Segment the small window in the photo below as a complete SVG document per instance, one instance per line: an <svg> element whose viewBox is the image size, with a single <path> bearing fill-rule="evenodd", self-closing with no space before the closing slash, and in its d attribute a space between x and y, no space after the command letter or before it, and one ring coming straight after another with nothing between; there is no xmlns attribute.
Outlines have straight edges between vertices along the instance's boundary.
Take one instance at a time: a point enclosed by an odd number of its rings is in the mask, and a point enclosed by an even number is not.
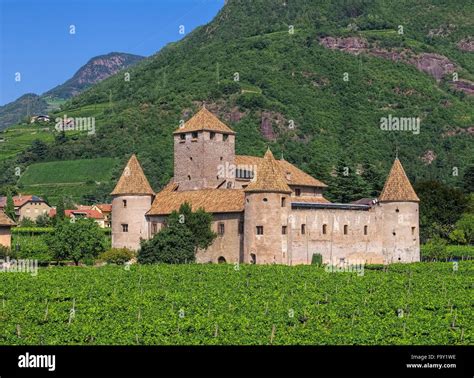
<svg viewBox="0 0 474 378"><path fill-rule="evenodd" d="M181 140L185 140L186 139L186 135L187 134L184 133L180 134L180 138Z"/></svg>
<svg viewBox="0 0 474 378"><path fill-rule="evenodd" d="M198 132L192 132L192 139L197 139L198 137Z"/></svg>
<svg viewBox="0 0 474 378"><path fill-rule="evenodd" d="M152 225L152 233L153 235L156 234L158 230L158 226L156 222L153 222Z"/></svg>
<svg viewBox="0 0 474 378"><path fill-rule="evenodd" d="M296 188L295 190L295 194L296 196L300 196L301 194L301 189L300 188Z"/></svg>
<svg viewBox="0 0 474 378"><path fill-rule="evenodd" d="M223 134L223 141L227 141L228 137L228 134Z"/></svg>
<svg viewBox="0 0 474 378"><path fill-rule="evenodd" d="M227 186L228 189L231 189L233 185L233 183L231 182L227 182L226 186Z"/></svg>
<svg viewBox="0 0 474 378"><path fill-rule="evenodd" d="M344 225L343 230L344 235L347 235L348 233L348 225Z"/></svg>
<svg viewBox="0 0 474 378"><path fill-rule="evenodd" d="M221 255L218 259L218 263L221 264L226 263L226 259L222 256Z"/></svg>
<svg viewBox="0 0 474 378"><path fill-rule="evenodd" d="M128 224L122 224L122 232L128 232Z"/></svg>
<svg viewBox="0 0 474 378"><path fill-rule="evenodd" d="M282 197L281 200L281 207L285 207L286 205L286 197Z"/></svg>
<svg viewBox="0 0 474 378"><path fill-rule="evenodd" d="M395 211L398 213L399 211L399 209L397 207Z"/></svg>
<svg viewBox="0 0 474 378"><path fill-rule="evenodd" d="M411 227L412 236L415 236L416 227Z"/></svg>
<svg viewBox="0 0 474 378"><path fill-rule="evenodd" d="M191 181L191 176L190 175L187 176L189 181L190 179Z"/></svg>
<svg viewBox="0 0 474 378"><path fill-rule="evenodd" d="M327 234L327 224L323 224L322 228L322 232L323 234Z"/></svg>
<svg viewBox="0 0 474 378"><path fill-rule="evenodd" d="M238 228L238 232L239 234L243 234L244 230L244 223L243 221L239 221Z"/></svg>
<svg viewBox="0 0 474 378"><path fill-rule="evenodd" d="M211 140L215 139L215 132L210 132L210 138Z"/></svg>
<svg viewBox="0 0 474 378"><path fill-rule="evenodd" d="M193 159L194 158L190 157L190 161L193 161Z"/></svg>
<svg viewBox="0 0 474 378"><path fill-rule="evenodd" d="M256 231L257 235L263 235L263 226L256 226Z"/></svg>
<svg viewBox="0 0 474 378"><path fill-rule="evenodd" d="M368 233L368 227L366 224L364 227L364 235L367 235Z"/></svg>
<svg viewBox="0 0 474 378"><path fill-rule="evenodd" d="M222 155L220 158L220 161L224 160L223 159Z"/></svg>
<svg viewBox="0 0 474 378"><path fill-rule="evenodd" d="M396 232L394 231L392 232L393 236L396 236Z"/></svg>
<svg viewBox="0 0 474 378"><path fill-rule="evenodd" d="M268 199L267 198L263 198L263 202L268 202Z"/></svg>
<svg viewBox="0 0 474 378"><path fill-rule="evenodd" d="M218 226L218 234L221 236L223 236L225 231L225 227L224 223L219 223Z"/></svg>
<svg viewBox="0 0 474 378"><path fill-rule="evenodd" d="M307 225L303 224L301 226L301 234L304 235L306 231L306 226Z"/></svg>
<svg viewBox="0 0 474 378"><path fill-rule="evenodd" d="M282 235L286 235L287 233L287 226L285 225L286 226L282 226Z"/></svg>
<svg viewBox="0 0 474 378"><path fill-rule="evenodd" d="M122 200L123 208L126 208L127 206L127 200Z"/></svg>
<svg viewBox="0 0 474 378"><path fill-rule="evenodd" d="M251 253L250 256L250 263L252 264L256 264L257 260L256 262L256 255L255 253Z"/></svg>

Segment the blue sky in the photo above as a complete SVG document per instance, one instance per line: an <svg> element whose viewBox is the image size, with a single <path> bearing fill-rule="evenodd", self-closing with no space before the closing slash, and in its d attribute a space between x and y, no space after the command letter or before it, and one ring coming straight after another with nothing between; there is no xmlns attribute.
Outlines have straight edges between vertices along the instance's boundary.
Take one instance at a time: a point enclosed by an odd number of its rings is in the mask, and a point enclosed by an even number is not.
<svg viewBox="0 0 474 378"><path fill-rule="evenodd" d="M147 56L152 55L168 43L184 37L179 32L180 25L184 25L186 35L196 27L211 21L224 4L224 0L0 0L0 105L4 105L24 94L32 92L40 94L67 80L92 57L112 52L123 52ZM21 75L21 82L15 81L15 75L18 71ZM70 34L70 25L75 25L75 34Z"/></svg>

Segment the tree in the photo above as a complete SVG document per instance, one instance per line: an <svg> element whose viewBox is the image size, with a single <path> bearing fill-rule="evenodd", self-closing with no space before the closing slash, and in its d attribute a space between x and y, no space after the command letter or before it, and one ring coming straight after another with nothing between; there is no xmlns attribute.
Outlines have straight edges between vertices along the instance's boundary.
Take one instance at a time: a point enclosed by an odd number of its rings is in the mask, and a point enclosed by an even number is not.
<svg viewBox="0 0 474 378"><path fill-rule="evenodd" d="M138 262L143 264L160 262L165 263L183 263L195 261L195 256L199 248L204 249L209 247L217 235L211 229L212 215L207 213L202 208L193 213L191 206L187 203L183 203L180 207L179 212L175 211L169 216L166 223L166 227L156 234L153 239L141 242L141 247L138 256Z"/></svg>
<svg viewBox="0 0 474 378"><path fill-rule="evenodd" d="M99 253L105 251L107 243L104 235L95 221L88 219L80 219L75 221L65 220L57 224L53 232L46 239L47 244L56 259L63 260L73 260L77 266L82 259L91 258L97 257Z"/></svg>
<svg viewBox="0 0 474 378"><path fill-rule="evenodd" d="M36 226L41 227L47 227L51 225L51 219L47 213L43 213L36 218Z"/></svg>
<svg viewBox="0 0 474 378"><path fill-rule="evenodd" d="M7 200L6 205L4 211L7 216L13 220L16 220L16 216L13 198L10 189L7 194Z"/></svg>
<svg viewBox="0 0 474 378"><path fill-rule="evenodd" d="M332 201L342 203L348 203L365 197L369 197L371 193L370 185L358 174L354 168L342 161L340 161L337 168L336 176L331 179L331 182L327 191L327 197L331 199Z"/></svg>
<svg viewBox="0 0 474 378"><path fill-rule="evenodd" d="M474 214L465 213L455 224L455 229L450 233L449 238L454 242L460 244L474 244Z"/></svg>
<svg viewBox="0 0 474 378"><path fill-rule="evenodd" d="M64 219L65 214L64 199L62 198L60 198L56 208L56 212L55 223L59 223L63 221Z"/></svg>

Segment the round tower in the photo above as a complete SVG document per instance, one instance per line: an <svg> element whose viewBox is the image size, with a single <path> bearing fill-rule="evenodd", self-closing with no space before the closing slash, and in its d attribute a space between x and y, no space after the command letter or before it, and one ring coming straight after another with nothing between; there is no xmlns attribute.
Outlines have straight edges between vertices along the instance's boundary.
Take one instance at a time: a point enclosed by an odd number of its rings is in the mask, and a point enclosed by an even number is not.
<svg viewBox="0 0 474 378"><path fill-rule="evenodd" d="M280 168L271 151L268 149L261 164L257 167L257 171L253 181L245 188L244 254L244 262L248 263L265 264L275 263L280 264L286 264L288 260L287 250L289 229L288 218L290 207L290 198L291 190L286 183Z"/></svg>
<svg viewBox="0 0 474 378"><path fill-rule="evenodd" d="M149 228L145 215L150 210L155 194L150 185L141 167L135 153L129 160L115 188L111 194L113 198L112 203L112 248L128 248L137 251L140 247L140 239L149 239Z"/></svg>
<svg viewBox="0 0 474 378"><path fill-rule="evenodd" d="M385 263L410 262L420 261L419 226L419 199L414 190L398 158L396 158L387 179L381 194L379 200L382 223L381 227L382 231L381 235L382 239L383 251Z"/></svg>

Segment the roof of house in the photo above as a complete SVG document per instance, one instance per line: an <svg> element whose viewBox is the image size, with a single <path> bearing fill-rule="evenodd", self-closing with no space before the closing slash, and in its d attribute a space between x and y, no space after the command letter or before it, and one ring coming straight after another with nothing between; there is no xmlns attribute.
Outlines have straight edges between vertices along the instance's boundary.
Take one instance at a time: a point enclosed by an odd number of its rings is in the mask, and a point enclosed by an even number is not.
<svg viewBox="0 0 474 378"><path fill-rule="evenodd" d="M191 206L194 211L202 207L206 212L213 213L218 213L241 212L244 210L244 201L245 195L243 189L207 189L187 191L174 191L176 185L168 185L161 192L157 194L151 208L146 215L166 215L178 210L182 203L188 202Z"/></svg>
<svg viewBox="0 0 474 378"><path fill-rule="evenodd" d="M129 160L116 186L110 195L153 195L155 194L149 183L135 154L133 154Z"/></svg>
<svg viewBox="0 0 474 378"><path fill-rule="evenodd" d="M319 187L323 188L328 186L326 184L314 178L287 161L283 159L281 160L276 160L280 167L283 173L283 176L287 184L291 186L302 186ZM235 155L235 162L237 169L239 165L255 166L259 167L258 166L263 160L263 158L251 156L243 155Z"/></svg>
<svg viewBox="0 0 474 378"><path fill-rule="evenodd" d="M398 158L396 158L393 164L383 189L379 197L379 201L399 201L406 202L404 201L418 202L420 201L413 188Z"/></svg>
<svg viewBox="0 0 474 378"><path fill-rule="evenodd" d="M321 196L299 196L297 197L290 197L291 203L330 203L330 201L325 198Z"/></svg>
<svg viewBox="0 0 474 378"><path fill-rule="evenodd" d="M1 209L0 212L0 226L14 226L15 224L15 222L8 217Z"/></svg>
<svg viewBox="0 0 474 378"><path fill-rule="evenodd" d="M235 134L235 132L221 121L212 113L203 106L195 115L186 122L172 134L187 133L185 132L202 131L204 130L209 131L213 131L228 134Z"/></svg>
<svg viewBox="0 0 474 378"><path fill-rule="evenodd" d="M99 211L106 212L111 212L112 210L112 204L96 204L95 206L101 210Z"/></svg>
<svg viewBox="0 0 474 378"><path fill-rule="evenodd" d="M86 209L76 209L72 210L65 210L65 216L70 218L73 215L78 215L93 219L104 219L104 215L99 211L98 210Z"/></svg>
<svg viewBox="0 0 474 378"><path fill-rule="evenodd" d="M14 206L17 207L21 207L27 203L30 202L42 202L46 203L46 201L40 197L33 195L18 195L13 197ZM6 206L7 198L6 196L2 196L1 198L0 196L0 208L4 208Z"/></svg>
<svg viewBox="0 0 474 378"><path fill-rule="evenodd" d="M262 161L257 168L255 180L250 182L248 186L245 188L245 192L268 192L291 193L291 189L287 184L280 166L274 157L270 149L268 149Z"/></svg>

